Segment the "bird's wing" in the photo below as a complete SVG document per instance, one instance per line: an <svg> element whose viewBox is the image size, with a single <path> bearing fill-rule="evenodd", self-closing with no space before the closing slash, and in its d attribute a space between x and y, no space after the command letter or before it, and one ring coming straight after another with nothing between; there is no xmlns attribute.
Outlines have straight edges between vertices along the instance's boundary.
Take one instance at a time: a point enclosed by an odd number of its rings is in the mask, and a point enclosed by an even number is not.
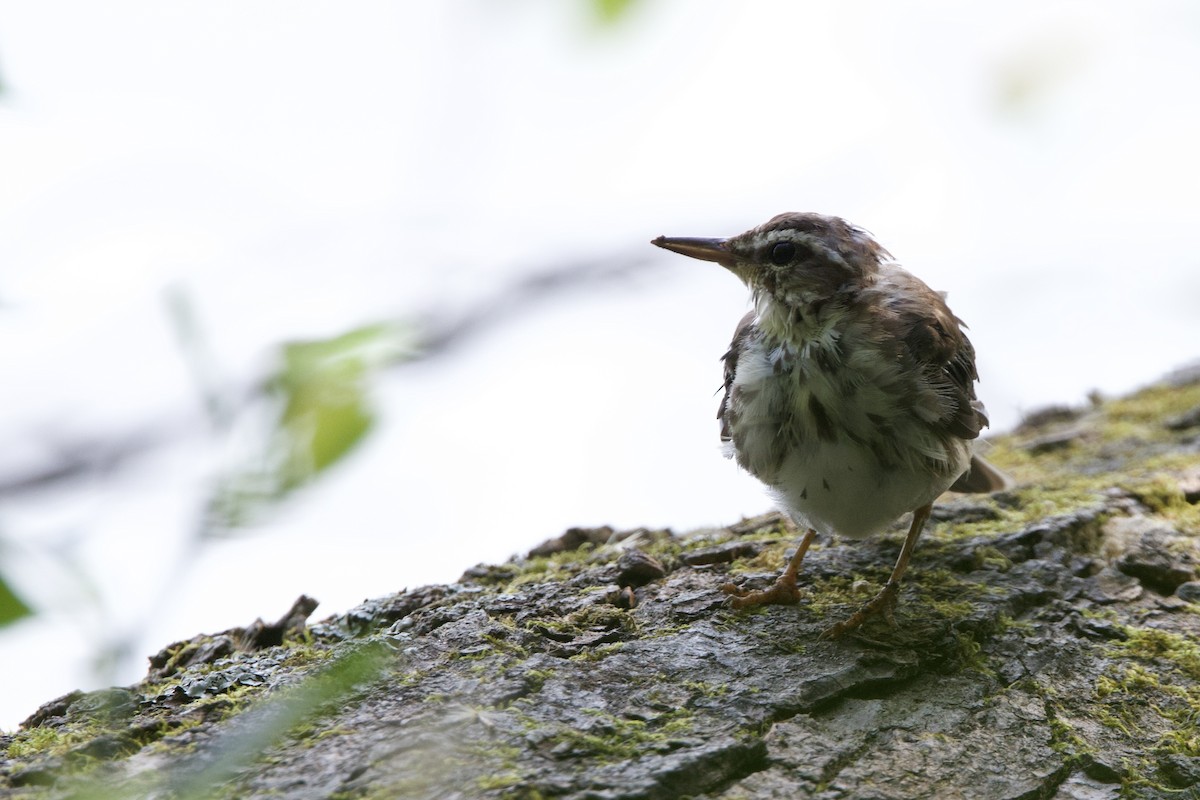
<svg viewBox="0 0 1200 800"><path fill-rule="evenodd" d="M908 273L892 277L909 283L902 302L894 307L902 333L901 340L916 369L937 396L940 409L940 422L945 425L948 432L963 439L976 439L988 422L983 404L976 398L974 384L978 379L973 346L963 331L963 324L948 308L942 296Z"/></svg>
<svg viewBox="0 0 1200 800"><path fill-rule="evenodd" d="M732 404L732 394L737 366L738 354L747 339L754 335L756 328L754 322L755 312L749 312L741 319L736 328L729 348L726 353L722 356L724 377L723 384L724 393L719 407L717 417L721 424L721 441L727 442L732 440L731 426Z"/></svg>

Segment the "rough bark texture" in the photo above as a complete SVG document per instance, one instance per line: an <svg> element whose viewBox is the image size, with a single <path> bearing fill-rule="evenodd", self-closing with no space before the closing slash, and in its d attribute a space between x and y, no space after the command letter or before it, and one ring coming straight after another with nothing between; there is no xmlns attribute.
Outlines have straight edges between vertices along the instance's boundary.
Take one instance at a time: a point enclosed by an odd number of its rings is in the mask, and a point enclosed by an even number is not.
<svg viewBox="0 0 1200 800"><path fill-rule="evenodd" d="M513 563L470 569L457 584L409 590L305 627L312 603L303 597L284 619L173 645L152 658L148 678L133 687L69 695L45 705L14 734L0 736L0 794L18 797L558 798L1088 798L1200 796L1200 505L1200 384L1193 373L1087 410L1055 410L1032 416L1016 433L996 439L988 456L1018 480L1017 488L990 496L953 499L938 506L904 583L895 629L878 620L840 641L819 641L818 633L876 592L898 551L903 527L876 541L823 543L810 551L801 576L807 596L797 605L734 613L717 588L728 580L759 587L774 578L797 536L774 514L680 537L665 531L574 530Z"/></svg>

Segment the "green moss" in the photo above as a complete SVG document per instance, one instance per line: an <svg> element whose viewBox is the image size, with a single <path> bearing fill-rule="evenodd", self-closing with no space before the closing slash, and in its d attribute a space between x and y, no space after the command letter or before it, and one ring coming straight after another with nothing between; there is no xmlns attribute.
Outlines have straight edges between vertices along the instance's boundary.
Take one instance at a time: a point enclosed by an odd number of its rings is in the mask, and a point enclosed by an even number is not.
<svg viewBox="0 0 1200 800"><path fill-rule="evenodd" d="M740 542L797 543L802 536L804 532L791 522L780 521L751 532L703 543L705 547L734 540Z"/></svg>
<svg viewBox="0 0 1200 800"><path fill-rule="evenodd" d="M729 573L735 575L740 574L777 573L782 571L787 563L798 542L790 537L782 540L773 537L769 539L772 543L753 556L746 558L736 559L729 568ZM809 552L813 553L817 546L815 542Z"/></svg>
<svg viewBox="0 0 1200 800"><path fill-rule="evenodd" d="M878 585L859 574L842 574L801 582L801 590L805 607L816 616L823 617L849 606L856 606L873 596L872 586L878 592ZM756 606L752 611L761 610Z"/></svg>
<svg viewBox="0 0 1200 800"><path fill-rule="evenodd" d="M1190 637L1157 629L1127 626L1123 629L1127 636L1125 640L1113 646L1113 653L1142 661L1159 663L1173 673L1177 673L1194 681L1200 681L1200 644Z"/></svg>
<svg viewBox="0 0 1200 800"><path fill-rule="evenodd" d="M648 750L669 750L674 740L692 732L694 717L688 709L680 708L667 712L651 720L633 719L614 715L602 709L586 708L582 711L596 720L586 731L566 726L557 726L544 742L552 751L562 754L569 753L573 755L609 763L637 758Z"/></svg>
<svg viewBox="0 0 1200 800"><path fill-rule="evenodd" d="M735 632L740 636L751 636L766 648L789 654L801 655L805 653L811 643L811 637L803 637L781 636L779 631L768 625L747 626L736 621L747 616L763 616L770 613L768 606L757 606L749 608L725 612L716 622L719 629L730 632ZM802 590L802 599L796 613L806 613L803 609L807 603Z"/></svg>
<svg viewBox="0 0 1200 800"><path fill-rule="evenodd" d="M539 788L521 785L502 792L501 796L502 800L547 800L547 797Z"/></svg>
<svg viewBox="0 0 1200 800"><path fill-rule="evenodd" d="M1080 762L1088 755L1094 753L1094 750L1072 725L1056 713L1049 717L1049 724L1051 735L1050 745L1053 750L1067 757L1069 763L1076 764Z"/></svg>
<svg viewBox="0 0 1200 800"><path fill-rule="evenodd" d="M209 643L213 637L197 637L189 641L180 642L163 650L169 654L159 671L163 675L173 675L185 668L184 664L205 644Z"/></svg>
<svg viewBox="0 0 1200 800"><path fill-rule="evenodd" d="M1096 720L1126 740L1130 751L1140 755L1126 762L1125 790L1134 794L1141 788L1169 789L1155 779L1160 759L1168 754L1200 758L1200 646L1190 637L1168 631L1132 626L1121 626L1126 638L1107 647L1108 654L1116 660L1097 680L1089 711Z"/></svg>
<svg viewBox="0 0 1200 800"><path fill-rule="evenodd" d="M714 542L696 537L690 538L668 537L662 537L639 544L639 549L646 554L654 557L664 564L670 564L676 561L681 554L685 551L709 546Z"/></svg>
<svg viewBox="0 0 1200 800"><path fill-rule="evenodd" d="M206 695L193 701L189 707L192 712L200 712L207 722L215 722L243 712L264 695L263 688L259 686L235 684L219 694Z"/></svg>
<svg viewBox="0 0 1200 800"><path fill-rule="evenodd" d="M1071 504L1073 500L1062 492L1100 491L1114 485L1136 490L1136 484L1149 482L1165 473L1176 473L1195 461L1194 454L1176 452L1146 456L1148 448L1153 454L1156 445L1169 445L1181 436L1164 425L1165 420L1200 405L1200 384L1184 387L1154 386L1125 398L1105 402L1091 412L1084 424L1074 421L1038 430L1032 435L1013 434L992 439L986 457L1015 477L1022 486L1016 491L1022 507L1037 499L1051 501L1051 507ZM1080 426L1099 433L1078 436L1069 448L1033 454L1028 446L1032 438ZM1175 488L1167 486L1171 511L1186 511Z"/></svg>
<svg viewBox="0 0 1200 800"><path fill-rule="evenodd" d="M294 669L327 663L334 657L334 651L330 646L317 644L309 642L291 644L280 648L281 652L280 665L285 668Z"/></svg>
<svg viewBox="0 0 1200 800"><path fill-rule="evenodd" d="M1084 618L1102 620L1116 623L1120 623L1120 617L1114 609L1106 607L1085 606L1078 611Z"/></svg>
<svg viewBox="0 0 1200 800"><path fill-rule="evenodd" d="M625 642L612 642L614 643L603 644L589 648L569 658L570 661L579 662L592 662L602 660L619 651L625 646Z"/></svg>
<svg viewBox="0 0 1200 800"><path fill-rule="evenodd" d="M695 695L712 698L727 696L730 690L728 684L714 684L703 681L683 681L680 686Z"/></svg>
<svg viewBox="0 0 1200 800"><path fill-rule="evenodd" d="M395 674L392 678L393 685L397 687L410 687L415 686L423 682L433 670L431 669L415 669Z"/></svg>
<svg viewBox="0 0 1200 800"><path fill-rule="evenodd" d="M1013 563L1009 557L995 547L984 546L975 548L972 553L972 567L976 570L990 569L1005 573L1011 568Z"/></svg>
<svg viewBox="0 0 1200 800"><path fill-rule="evenodd" d="M481 776L476 779L476 784L481 790L490 791L507 789L521 785L526 779L522 773L516 770L511 770Z"/></svg>
<svg viewBox="0 0 1200 800"><path fill-rule="evenodd" d="M1178 481L1164 474L1157 474L1148 481L1131 486L1129 490L1144 505L1154 513L1170 521L1175 528L1183 533L1200 534L1200 504L1188 503ZM1190 463L1177 465L1174 468L1163 466L1163 459L1155 459L1155 469L1165 472L1169 470L1177 472L1195 465L1195 456L1188 453Z"/></svg>
<svg viewBox="0 0 1200 800"><path fill-rule="evenodd" d="M505 630L504 632L483 633L479 638L479 644L453 651L447 655L449 659L481 662L470 668L473 675L482 675L495 668L495 660L498 658L507 663L528 657L528 650Z"/></svg>
<svg viewBox="0 0 1200 800"><path fill-rule="evenodd" d="M290 738L298 742L303 742L305 746L310 747L322 741L333 738L353 734L355 729L342 725L337 725L330 727L325 727L321 721L312 721L299 724L289 734Z"/></svg>
<svg viewBox="0 0 1200 800"><path fill-rule="evenodd" d="M528 652L525 647L506 635L490 634L486 634L481 637L483 641L491 645L495 652L520 658L524 658L528 656Z"/></svg>
<svg viewBox="0 0 1200 800"><path fill-rule="evenodd" d="M951 654L951 663L959 670L967 670L994 678L998 675L992 667L979 641L971 634L955 631L953 634L955 646Z"/></svg>
<svg viewBox="0 0 1200 800"><path fill-rule="evenodd" d="M615 561L619 554L615 548L598 548L590 543L584 543L577 549L559 552L548 556L540 556L513 562L515 574L502 589L502 593L514 593L527 585L550 581L564 581L588 566Z"/></svg>
<svg viewBox="0 0 1200 800"><path fill-rule="evenodd" d="M536 692L541 690L547 680L553 677L557 672L552 669L532 669L524 672L522 677L531 692Z"/></svg>
<svg viewBox="0 0 1200 800"><path fill-rule="evenodd" d="M366 789L338 790L328 795L328 800L393 800L397 796L393 786L385 785L378 785Z"/></svg>
<svg viewBox="0 0 1200 800"><path fill-rule="evenodd" d="M1127 397L1107 401L1102 407L1104 418L1110 425L1131 428L1145 440L1150 441L1174 435L1163 425L1167 419L1185 413L1200 404L1200 384L1185 386L1171 386L1163 384L1147 388Z"/></svg>
<svg viewBox="0 0 1200 800"><path fill-rule="evenodd" d="M1113 505L1107 491L1120 488L1182 532L1200 534L1200 505L1186 502L1177 476L1195 467L1195 453L1169 451L1182 435L1163 426L1164 419L1200 405L1200 385L1181 389L1156 387L1125 399L1104 403L1089 413L1100 426L1056 451L1032 453L1027 435L1000 436L986 456L1021 482L1015 489L994 496L970 498L992 518L931 524L906 577L898 613L904 635L936 643L957 667L990 672L976 624L957 625L975 611L976 601L991 590L985 581L964 580L959 572L922 568L922 552L955 546L962 538L1011 533L1045 518ZM1074 762L1096 752L1097 721L1104 726L1098 741L1134 755L1126 762L1126 791L1155 784L1158 759L1167 754L1200 757L1200 646L1180 633L1126 625L1114 608L1083 608L1080 613L1109 620L1125 634L1125 640L1105 645L1081 638L1079 648L1102 652L1112 662L1087 694L1061 697L1027 679L1046 702L1051 747ZM599 630L617 631L624 637L639 635L638 614L596 602L568 615L517 622L512 615L500 615L476 648L459 656L477 661L468 667L482 679L526 656L531 629L578 635ZM650 720L625 718L595 708L589 714L596 723L582 730L552 729L547 746L611 761L634 758L692 732L693 720L686 706ZM779 573L801 534L779 520L743 526L743 535L712 533L683 538L647 538L638 548L670 565L687 551L733 541L763 542L760 554L731 564L730 572ZM480 569L479 592L516 591L530 584L569 581L585 569L613 563L622 551L616 547L584 545L576 550ZM833 622L876 594L890 571L891 563L880 563L855 574L800 578L806 598L799 612ZM302 690L285 732L265 731L262 746L272 746L283 735L314 743L349 732L329 719L353 684L344 675L323 688ZM265 687L233 686L228 692L196 699L157 726L139 721L139 741L153 742L242 711L266 696ZM524 788L515 748L495 741L485 745L458 744L457 765L490 772L474 780L477 789L504 798L538 800L537 791ZM6 747L10 758L63 753L95 736L104 722L75 720L65 726L18 732ZM331 660L335 651L308 639L277 650L282 669L299 670ZM660 703L680 706L683 691L692 699L722 697L730 688L698 682L676 682L660 674L651 683L666 687ZM1002 550L983 544L975 548L969 569L1006 571L1013 565ZM1099 547L1103 517L1073 527L1076 550L1087 553ZM183 643L167 655L166 671L178 670L205 642ZM618 642L587 649L572 660L593 662L623 649ZM995 631L1031 633L1032 624L1000 614ZM390 685L397 690L418 685L433 669L391 677ZM535 693L557 673L548 669L526 671L524 678ZM230 658L186 669L189 680L229 666ZM139 687L153 697L170 691L180 683L178 677ZM1093 419L1042 428L1037 437L1073 426L1090 427ZM780 642L773 636L772 645L801 650L812 642ZM575 592L608 592L611 586L580 586ZM1187 610L1159 618L1176 626ZM722 614L720 622L767 609ZM428 703L446 702L446 694L428 694Z"/></svg>
<svg viewBox="0 0 1200 800"><path fill-rule="evenodd" d="M1018 620L1007 614L1002 613L997 616L997 634L1004 634L1010 632L1014 632L1021 635L1031 635L1036 631L1036 627L1030 620Z"/></svg>
<svg viewBox="0 0 1200 800"><path fill-rule="evenodd" d="M200 715L181 718L177 717L168 722L164 721L155 740L145 744L146 752L159 753L169 753L176 755L194 750L196 745L191 742L184 744L177 738L188 731L202 726L204 722Z"/></svg>
<svg viewBox="0 0 1200 800"><path fill-rule="evenodd" d="M1138 462L1134 467L1136 474L1140 477L1151 477L1165 473L1176 473L1187 472L1196 467L1196 460L1194 451L1187 449L1180 451L1173 450L1146 458ZM1170 493L1174 495L1175 489L1173 488Z"/></svg>
<svg viewBox="0 0 1200 800"><path fill-rule="evenodd" d="M508 668L512 662L507 659L494 657L494 654L485 654L467 658L476 662L466 669L465 674L483 683L489 682L495 675Z"/></svg>
<svg viewBox="0 0 1200 800"><path fill-rule="evenodd" d="M628 633L635 633L638 628L637 622L633 615L628 611L609 604L592 604L569 614L563 620L564 626L559 630L573 630L581 632L594 629L619 630Z"/></svg>
<svg viewBox="0 0 1200 800"><path fill-rule="evenodd" d="M27 730L22 730L15 734L13 740L7 748L6 755L11 758L25 758L42 755L59 755L75 745L94 737L98 731L92 727L66 730L52 727L38 727Z"/></svg>
<svg viewBox="0 0 1200 800"><path fill-rule="evenodd" d="M484 759L501 764L503 769L515 768L517 760L521 758L525 752L521 747L501 741L489 740L485 742L476 742L468 744L464 747L465 752L477 760ZM475 709L478 719L484 718L493 710L489 708Z"/></svg>

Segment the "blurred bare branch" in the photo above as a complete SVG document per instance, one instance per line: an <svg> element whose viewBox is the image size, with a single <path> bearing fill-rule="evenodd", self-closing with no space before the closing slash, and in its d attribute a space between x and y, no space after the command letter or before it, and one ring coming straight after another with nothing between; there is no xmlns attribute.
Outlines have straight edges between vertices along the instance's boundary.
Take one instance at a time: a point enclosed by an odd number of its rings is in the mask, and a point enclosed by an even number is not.
<svg viewBox="0 0 1200 800"><path fill-rule="evenodd" d="M628 281L631 277L647 275L658 263L647 257L624 256L562 264L530 274L503 288L458 315L449 317L443 312L419 313L397 323L381 323L402 326L411 332L413 345L393 354L381 369L392 369L442 356L496 327L532 313L539 304L574 292ZM194 418L182 413L173 413L124 431L116 431L70 441L53 442L54 460L31 470L0 475L0 499L61 487L73 481L113 472L129 462L196 433ZM177 327L183 322L181 343L185 356L203 369L197 377L209 415L218 430L224 428L230 417L271 393L277 376L260 377L243 386L216 386L208 359L198 357L193 313L175 291L168 296L169 308Z"/></svg>

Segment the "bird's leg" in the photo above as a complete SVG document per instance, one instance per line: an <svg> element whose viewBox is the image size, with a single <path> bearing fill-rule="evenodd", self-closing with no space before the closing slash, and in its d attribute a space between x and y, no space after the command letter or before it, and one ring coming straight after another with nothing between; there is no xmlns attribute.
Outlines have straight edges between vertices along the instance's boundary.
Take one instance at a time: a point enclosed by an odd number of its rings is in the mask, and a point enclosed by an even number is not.
<svg viewBox="0 0 1200 800"><path fill-rule="evenodd" d="M909 560L925 524L931 514L932 504L927 504L914 511L912 523L892 573L880 592L847 619L832 626L821 634L821 639L831 639L858 628L870 617L880 613L884 614L889 624L895 626L893 612L898 596L900 581L907 568Z"/></svg>
<svg viewBox="0 0 1200 800"><path fill-rule="evenodd" d="M793 604L799 600L799 591L797 585L797 576L802 562L817 532L810 527L802 539L784 571L767 590L747 592L731 583L726 583L720 588L724 593L732 595L731 605L738 609L767 604Z"/></svg>

